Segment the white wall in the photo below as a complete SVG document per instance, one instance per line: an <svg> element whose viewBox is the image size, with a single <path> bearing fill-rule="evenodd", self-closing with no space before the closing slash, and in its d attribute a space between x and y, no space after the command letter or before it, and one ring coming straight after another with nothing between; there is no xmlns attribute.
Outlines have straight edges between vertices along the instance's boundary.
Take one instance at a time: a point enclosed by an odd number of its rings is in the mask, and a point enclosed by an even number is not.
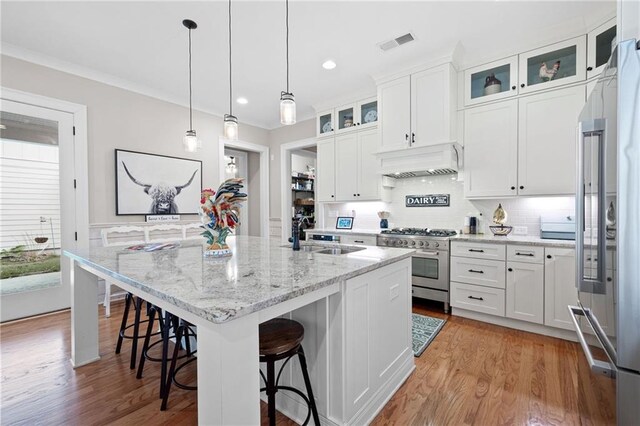
<svg viewBox="0 0 640 426"><path fill-rule="evenodd" d="M303 173L307 173L307 165L311 165L314 169L316 166L316 154L308 151L299 150L291 153L291 168L292 172Z"/></svg>
<svg viewBox="0 0 640 426"><path fill-rule="evenodd" d="M260 227L261 223L260 218L262 216L260 210L260 197L262 196L260 192L260 154L256 152L248 152L248 180L247 185L250 196L246 206L248 214L248 220L249 224L248 235L255 236L260 236Z"/></svg>
<svg viewBox="0 0 640 426"><path fill-rule="evenodd" d="M574 197L525 197L506 199L478 200L471 201L464 198L463 183L451 179L454 175L419 178L401 179L396 180L396 187L391 190L391 203L375 202L359 202L327 204L321 210L325 227L331 228L335 226L335 218L337 214L350 216L355 210L354 228L379 229L378 211L385 210L391 213L389 220L390 226L401 227L421 227L453 229L459 231L463 226L464 217L468 214L477 215L482 212L484 232L490 232L488 226L498 203L502 203L503 207L508 213L508 226L527 226L529 235L540 236L540 216L547 214L574 215ZM450 194L450 207L405 207L405 195L423 195L425 194Z"/></svg>
<svg viewBox="0 0 640 426"><path fill-rule="evenodd" d="M58 146L3 139L0 143L0 195L1 199L0 218L0 248L5 249L24 244L30 249L40 249L44 246L35 244L34 237L48 237L49 248L60 247L60 194L58 152ZM47 221L42 224L41 217Z"/></svg>
<svg viewBox="0 0 640 426"><path fill-rule="evenodd" d="M144 221L144 216L115 216L115 176L114 149L118 148L186 158L203 160L203 186L217 187L219 183L218 139L222 132L222 118L194 110L194 127L202 141L202 150L197 153L185 153L182 147L182 138L188 126L188 108L87 79L2 55L1 86L80 104L88 106L89 223L107 223ZM269 145L269 131L244 124L240 116L240 138L244 141ZM197 220L197 216L183 216L184 220Z"/></svg>

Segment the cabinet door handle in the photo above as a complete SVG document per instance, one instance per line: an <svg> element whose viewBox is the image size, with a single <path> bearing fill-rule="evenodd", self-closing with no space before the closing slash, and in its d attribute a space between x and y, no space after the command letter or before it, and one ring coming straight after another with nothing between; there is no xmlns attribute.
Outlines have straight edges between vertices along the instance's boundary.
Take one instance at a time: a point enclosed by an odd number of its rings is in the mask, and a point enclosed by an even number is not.
<svg viewBox="0 0 640 426"><path fill-rule="evenodd" d="M415 142L415 133L412 133L412 137L411 144L414 144Z"/></svg>
<svg viewBox="0 0 640 426"><path fill-rule="evenodd" d="M518 256L523 256L534 257L535 255L531 253L526 253L516 252L515 254Z"/></svg>
<svg viewBox="0 0 640 426"><path fill-rule="evenodd" d="M519 189L522 189L520 190L524 189L524 186L520 186Z"/></svg>
<svg viewBox="0 0 640 426"><path fill-rule="evenodd" d="M514 86L516 85L512 86L512 90L516 90L516 86Z"/></svg>
<svg viewBox="0 0 640 426"><path fill-rule="evenodd" d="M407 134L405 134L405 141L408 141L409 139L409 135Z"/></svg>
<svg viewBox="0 0 640 426"><path fill-rule="evenodd" d="M481 270L479 270L469 269L468 271L473 273L477 273L482 274L485 272Z"/></svg>
<svg viewBox="0 0 640 426"><path fill-rule="evenodd" d="M593 69L593 67L589 66L587 67L587 71L592 71Z"/></svg>
<svg viewBox="0 0 640 426"><path fill-rule="evenodd" d="M546 259L552 259L552 256L550 255L545 256L548 258Z"/></svg>
<svg viewBox="0 0 640 426"><path fill-rule="evenodd" d="M469 299L477 300L481 301L485 300L482 297L468 296Z"/></svg>
<svg viewBox="0 0 640 426"><path fill-rule="evenodd" d="M356 243L364 244L364 241L362 240L354 240L355 244Z"/></svg>
<svg viewBox="0 0 640 426"><path fill-rule="evenodd" d="M334 198L334 195L331 195L331 198Z"/></svg>
<svg viewBox="0 0 640 426"><path fill-rule="evenodd" d="M525 86L525 84L523 83L519 86L522 88L526 87Z"/></svg>
<svg viewBox="0 0 640 426"><path fill-rule="evenodd" d="M515 190L517 188L515 186L511 186L511 190Z"/></svg>
<svg viewBox="0 0 640 426"><path fill-rule="evenodd" d="M360 193L358 193L357 196L360 196Z"/></svg>
<svg viewBox="0 0 640 426"><path fill-rule="evenodd" d="M468 249L469 252L473 252L484 253L484 250L480 249Z"/></svg>
<svg viewBox="0 0 640 426"><path fill-rule="evenodd" d="M508 271L511 272L514 270L512 268L508 268Z"/></svg>

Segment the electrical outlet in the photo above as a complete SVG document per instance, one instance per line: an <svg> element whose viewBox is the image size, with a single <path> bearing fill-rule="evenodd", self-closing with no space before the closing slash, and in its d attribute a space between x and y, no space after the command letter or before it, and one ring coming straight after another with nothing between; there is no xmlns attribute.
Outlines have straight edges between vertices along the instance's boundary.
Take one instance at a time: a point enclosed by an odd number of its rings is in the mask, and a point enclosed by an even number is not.
<svg viewBox="0 0 640 426"><path fill-rule="evenodd" d="M528 228L525 226L515 226L513 231L514 233L514 235L527 235L528 233Z"/></svg>

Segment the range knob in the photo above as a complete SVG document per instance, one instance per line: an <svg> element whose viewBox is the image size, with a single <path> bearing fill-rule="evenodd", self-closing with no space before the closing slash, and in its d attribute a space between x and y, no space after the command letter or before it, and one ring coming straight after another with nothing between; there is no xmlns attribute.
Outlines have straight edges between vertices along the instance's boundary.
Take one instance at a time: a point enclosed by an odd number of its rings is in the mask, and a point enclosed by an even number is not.
<svg viewBox="0 0 640 426"><path fill-rule="evenodd" d="M403 241L403 245L406 246L408 246L408 241L404 240L406 241Z"/></svg>
<svg viewBox="0 0 640 426"><path fill-rule="evenodd" d="M429 247L430 244L427 240L424 245L426 246L424 247Z"/></svg>
<svg viewBox="0 0 640 426"><path fill-rule="evenodd" d="M416 242L415 241L411 241L411 246L415 246L416 244Z"/></svg>
<svg viewBox="0 0 640 426"><path fill-rule="evenodd" d="M423 247L424 245L424 241L420 241L419 244L420 247Z"/></svg>
<svg viewBox="0 0 640 426"><path fill-rule="evenodd" d="M439 243L437 241L435 244L435 247L439 247Z"/></svg>

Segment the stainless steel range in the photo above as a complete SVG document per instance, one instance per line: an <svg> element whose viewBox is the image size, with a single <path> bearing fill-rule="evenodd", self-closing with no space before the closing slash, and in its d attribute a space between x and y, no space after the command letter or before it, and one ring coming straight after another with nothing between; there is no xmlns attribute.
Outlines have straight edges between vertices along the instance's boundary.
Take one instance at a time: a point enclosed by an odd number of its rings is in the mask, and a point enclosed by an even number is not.
<svg viewBox="0 0 640 426"><path fill-rule="evenodd" d="M456 235L456 231L439 229L403 228L396 228L389 230L383 230L377 238L377 246L405 247L416 249L416 253L412 256L412 295L415 297L443 302L445 314L449 309L449 237Z"/></svg>

